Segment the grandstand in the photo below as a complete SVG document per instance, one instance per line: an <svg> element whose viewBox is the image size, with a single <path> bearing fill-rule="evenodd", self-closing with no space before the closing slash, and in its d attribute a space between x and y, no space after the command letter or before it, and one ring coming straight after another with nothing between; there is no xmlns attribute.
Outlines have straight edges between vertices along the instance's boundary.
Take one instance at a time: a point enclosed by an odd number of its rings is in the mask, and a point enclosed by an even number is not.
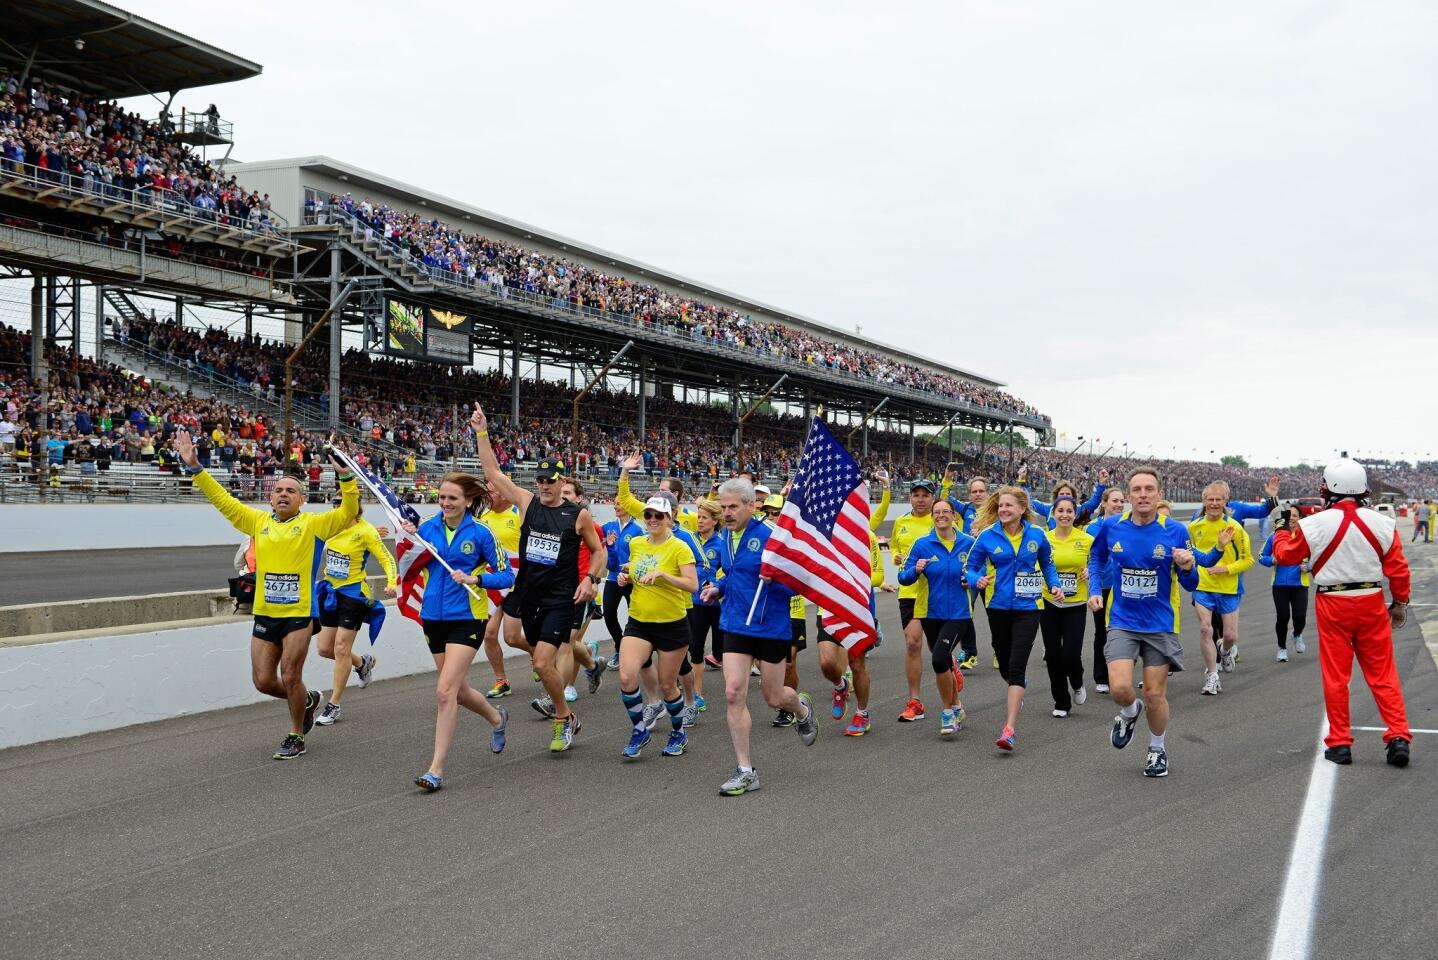
<svg viewBox="0 0 1438 960"><path fill-rule="evenodd" d="M254 163L210 162L205 151L233 145L233 129L215 110L172 109L181 90L256 76L260 65L92 0L6 4L8 48L0 50L0 276L28 286L29 337L0 337L0 392L11 427L0 429L0 459L16 448L30 459L5 475L0 496L45 495L51 472L82 495L176 496L184 485L157 470L177 423L212 435L217 468L257 480L273 473L296 448L309 457L323 433L335 430L362 444L378 463L419 487L445 465L471 462L464 415L476 398L508 422L495 432L505 459L517 467L545 455L560 455L600 480L611 478L622 452L641 450L649 469L699 478L744 469L781 477L792 468L810 416L820 409L870 467L903 477L938 473L951 461L964 470L1009 476L1022 458L1036 481L1117 466L1119 458L1056 453L1050 420L979 372L898 349L322 155ZM159 119L144 120L113 102L141 92L164 97ZM1259 472L1219 471L1245 496L1257 492ZM1173 465L1186 487L1216 470ZM1403 478L1408 487L1433 485L1423 469ZM960 426L978 440L954 442Z"/></svg>

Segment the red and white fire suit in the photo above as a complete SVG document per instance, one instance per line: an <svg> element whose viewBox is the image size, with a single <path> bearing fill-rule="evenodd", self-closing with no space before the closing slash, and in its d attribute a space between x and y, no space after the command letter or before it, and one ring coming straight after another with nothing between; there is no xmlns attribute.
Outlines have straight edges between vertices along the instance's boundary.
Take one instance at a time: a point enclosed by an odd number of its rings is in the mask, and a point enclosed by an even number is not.
<svg viewBox="0 0 1438 960"><path fill-rule="evenodd" d="M1383 580L1386 576L1394 602L1408 603L1410 595L1410 573L1394 520L1349 500L1341 500L1329 508L1300 520L1295 531L1278 530L1274 535L1273 554L1279 564L1297 564L1310 557L1310 572L1317 589L1316 606L1320 658L1329 731L1324 743L1330 748L1352 744L1348 687L1355 655L1387 728L1383 736L1385 744L1397 736L1412 741L1394 657L1392 629L1383 593Z"/></svg>

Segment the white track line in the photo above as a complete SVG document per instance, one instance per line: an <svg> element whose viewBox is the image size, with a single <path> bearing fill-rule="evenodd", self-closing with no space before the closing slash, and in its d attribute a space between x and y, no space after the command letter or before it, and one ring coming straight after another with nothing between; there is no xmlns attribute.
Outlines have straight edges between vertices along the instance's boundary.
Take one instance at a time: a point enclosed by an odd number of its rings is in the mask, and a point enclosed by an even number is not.
<svg viewBox="0 0 1438 960"><path fill-rule="evenodd" d="M1314 759L1306 796L1294 838L1268 958L1272 960L1308 960L1314 920L1319 897L1324 855L1337 777L1338 766L1323 759L1322 742L1328 731L1326 719L1320 728L1319 747Z"/></svg>
<svg viewBox="0 0 1438 960"><path fill-rule="evenodd" d="M1365 726L1351 727L1352 730L1367 732L1386 732L1387 727ZM1423 729L1415 728L1410 731L1416 734L1438 734L1438 729Z"/></svg>

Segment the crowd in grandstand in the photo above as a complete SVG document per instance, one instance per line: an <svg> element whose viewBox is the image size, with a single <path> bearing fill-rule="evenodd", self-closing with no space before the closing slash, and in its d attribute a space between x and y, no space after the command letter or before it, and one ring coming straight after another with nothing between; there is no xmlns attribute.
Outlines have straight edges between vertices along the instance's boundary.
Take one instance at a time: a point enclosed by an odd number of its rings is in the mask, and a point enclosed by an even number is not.
<svg viewBox="0 0 1438 960"><path fill-rule="evenodd" d="M737 310L685 296L615 274L609 274L568 258L547 256L512 243L454 229L436 219L347 195L330 197L329 206L347 212L407 255L430 269L446 271L501 292L520 290L546 298L561 308L583 307L622 314L648 324L661 325L694 336L752 349L807 364L921 390L994 411L1039 416L1036 410L1010 394L777 322L756 319ZM307 214L320 213L311 197Z"/></svg>
<svg viewBox="0 0 1438 960"><path fill-rule="evenodd" d="M171 439L179 427L198 432L201 458L232 473L238 485L256 484L281 472L290 457L303 469L315 460L320 438L300 434L295 449L286 449L275 413L288 346L258 338L232 338L221 329L198 330L150 320L116 318L112 327L116 341L141 345L186 366L198 379L217 373L239 384L254 400L247 405L205 399L53 347L46 352L51 371L47 453L51 462L107 470L111 463L152 463L166 470L172 461ZM522 389L521 422L517 427L496 423L497 454L506 466L554 456L572 458L583 473L616 476L623 456L638 450L647 471L701 479L727 476L741 468L732 443L732 415L727 407L654 396L646 402L646 431L639 434L637 397L633 393L597 387L584 400L579 451L573 451L568 414L575 390L562 381L526 381ZM474 439L467 426L470 404L477 399L493 410L508 410L510 381L502 373L407 362L352 350L344 356L342 413L345 425L368 441L370 461L386 476L423 477L424 464L474 456ZM1102 468L1119 469L1126 455L1101 448L1093 453L1020 448L1011 457L1006 445L957 444L958 472L1005 476L1022 463L1037 490L1066 476L1090 483ZM32 453L39 432L40 400L28 379L29 335L0 326L0 452ZM759 413L746 426L744 466L776 478L788 475L797 461L807 425L801 416ZM908 434L871 429L866 468L903 477L939 474L949 457L945 445L919 446L917 462L910 462ZM1227 479L1237 496L1255 495L1272 470L1187 460L1157 460L1171 487L1196 489L1212 479ZM1376 464L1375 477L1414 493L1438 489L1438 462ZM301 386L325 382L327 350L315 343L302 360ZM1306 467L1279 469L1286 490L1316 490L1318 475ZM323 392L298 391L310 401L328 402Z"/></svg>
<svg viewBox="0 0 1438 960"><path fill-rule="evenodd" d="M0 165L7 171L68 183L79 189L144 204L166 203L179 206L196 215L231 224L267 228L274 224L269 197L241 187L233 176L225 177L172 135L172 131L121 108L117 103L74 94L67 95L33 78L23 83L14 73L0 72Z"/></svg>

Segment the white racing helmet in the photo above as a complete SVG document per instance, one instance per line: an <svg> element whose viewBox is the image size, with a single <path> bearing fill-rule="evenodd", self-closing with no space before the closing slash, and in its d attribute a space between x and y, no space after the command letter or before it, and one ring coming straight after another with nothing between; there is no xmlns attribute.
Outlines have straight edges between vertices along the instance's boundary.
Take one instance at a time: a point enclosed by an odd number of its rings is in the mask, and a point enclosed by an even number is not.
<svg viewBox="0 0 1438 960"><path fill-rule="evenodd" d="M1354 496L1359 497L1366 496L1369 492L1366 471L1362 465L1352 459L1342 458L1329 463L1324 469L1322 483L1324 494L1334 497Z"/></svg>

